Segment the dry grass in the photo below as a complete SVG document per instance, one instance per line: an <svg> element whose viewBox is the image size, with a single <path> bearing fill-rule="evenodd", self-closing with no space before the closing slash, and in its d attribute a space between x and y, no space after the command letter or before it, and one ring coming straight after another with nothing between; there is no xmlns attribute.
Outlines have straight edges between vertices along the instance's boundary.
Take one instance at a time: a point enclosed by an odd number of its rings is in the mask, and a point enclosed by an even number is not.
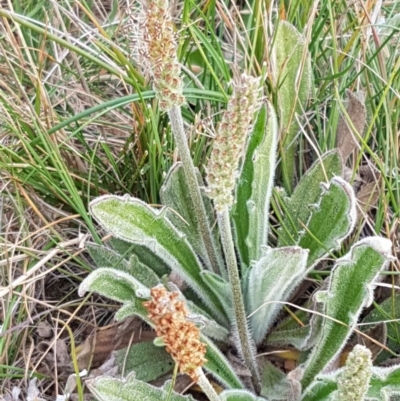
<svg viewBox="0 0 400 401"><path fill-rule="evenodd" d="M0 11L0 163L0 394L9 395L14 386L20 387L25 397L30 378L38 377L41 396L50 400L63 393L68 376L77 371L77 353L70 352L99 328L111 324L116 306L99 297L78 298L76 288L93 266L85 250L85 240L99 242L103 239L87 212L87 203L95 196L110 193L131 193L153 204L159 203L158 191L164 176L176 156L165 117L158 110L146 83L146 74L129 57L130 48L121 26L126 8L124 1L93 1L90 8L82 2L11 0L1 2ZM349 166L354 173L363 165L373 164L381 177L376 204L361 214L356 237L361 236L364 230L380 233L394 241L396 251L400 254L400 186L399 161L400 115L399 32L392 30L386 46L380 46L386 38L369 25L379 15L388 18L400 12L400 6L394 2L370 1L350 2L338 1L334 8L315 2L294 2L279 12L309 36L316 80L313 96L299 140L300 148L297 169L300 176L320 152L333 148L346 90L364 89L366 97L367 117L364 140L358 140L357 151ZM256 14L257 26L249 18L244 6L220 1L213 9L207 2L200 2L188 26L182 27L181 59L186 73L187 92L193 99L183 113L188 126L198 125L198 130L193 129L192 148L196 163L201 166L209 150L208 127L217 123L233 63L244 63L255 75L261 71L263 60L268 61L268 44L263 41L271 35L269 23L278 12L273 2L265 14ZM199 87L209 92L205 99L194 97ZM274 88L272 83L266 88L273 101ZM140 329L136 326L125 333L127 338ZM208 35L211 48L200 34ZM400 266L398 261L391 267L398 272ZM338 23L330 24L330 18Z"/></svg>

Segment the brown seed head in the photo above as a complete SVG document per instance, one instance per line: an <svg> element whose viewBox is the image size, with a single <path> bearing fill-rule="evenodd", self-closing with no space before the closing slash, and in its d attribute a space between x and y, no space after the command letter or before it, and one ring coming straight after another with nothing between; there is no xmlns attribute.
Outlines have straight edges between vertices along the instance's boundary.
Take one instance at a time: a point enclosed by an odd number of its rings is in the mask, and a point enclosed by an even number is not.
<svg viewBox="0 0 400 401"><path fill-rule="evenodd" d="M155 329L158 337L161 337L165 343L167 352L169 352L178 365L181 373L186 373L191 377L193 381L197 382L198 378L196 373L196 369L201 367L206 361L204 357L206 350L206 345L200 342L200 333L198 328L186 319L189 313L184 303L176 298L180 295L176 292L168 292L164 287L158 286L151 289L152 300L143 303L149 313L149 317L155 324Z"/></svg>

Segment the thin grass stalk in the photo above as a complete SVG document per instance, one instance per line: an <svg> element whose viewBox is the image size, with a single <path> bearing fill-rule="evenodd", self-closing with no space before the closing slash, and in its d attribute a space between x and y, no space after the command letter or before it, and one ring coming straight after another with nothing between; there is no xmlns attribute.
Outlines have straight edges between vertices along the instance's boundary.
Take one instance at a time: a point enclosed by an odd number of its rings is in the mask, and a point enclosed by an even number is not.
<svg viewBox="0 0 400 401"><path fill-rule="evenodd" d="M173 106L168 112L171 123L171 127L183 167L186 180L188 187L188 191L194 207L194 214L199 223L203 241L207 253L208 259L207 263L215 273L220 273L219 264L210 226L208 222L207 216L197 179L194 165L190 154L190 150L187 141L182 119L181 110L179 106Z"/></svg>
<svg viewBox="0 0 400 401"><path fill-rule="evenodd" d="M234 246L230 221L229 208L224 208L226 209L217 213L218 222L221 236L221 240L226 262L232 296L237 334L239 339L239 348L245 363L251 372L254 389L259 395L260 391L260 377L255 355L255 346L249 331L242 293L241 283Z"/></svg>

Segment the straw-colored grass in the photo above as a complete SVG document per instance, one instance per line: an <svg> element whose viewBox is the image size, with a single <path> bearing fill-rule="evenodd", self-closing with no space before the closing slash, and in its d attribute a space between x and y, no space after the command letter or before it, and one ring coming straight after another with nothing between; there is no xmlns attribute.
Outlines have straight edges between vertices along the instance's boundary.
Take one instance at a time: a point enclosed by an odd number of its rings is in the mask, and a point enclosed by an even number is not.
<svg viewBox="0 0 400 401"><path fill-rule="evenodd" d="M100 298L79 298L76 293L79 283L93 267L84 249L86 241L101 242L104 238L87 212L88 201L101 194L133 194L152 204L159 203L159 189L167 172L177 157L165 114L159 110L148 76L135 45L135 28L130 32L128 10L136 8L133 0L130 9L125 1L8 0L0 3L0 190L0 399L16 386L26 392L30 378L37 377L41 397L51 400L64 391L67 377L76 370L76 355L70 349L71 344L80 345L94 329L112 322L114 305ZM376 203L361 215L353 240L372 232L390 238L399 253L400 181L400 42L400 2L375 0L350 1L346 0L206 1L183 0L174 4L187 104L182 110L195 163L202 170L210 151L211 138L225 104L233 69L245 70L254 75L266 74L265 91L276 105L276 90L270 57L274 21L285 18L302 31L309 42L314 76L313 92L307 109L298 118L302 127L297 138L296 180L320 154L335 147L340 117L345 116L347 92L363 91L367 113L363 138L358 138L356 150L348 166L356 183L364 166L373 166L374 175L370 182L381 177L376 187ZM280 163L277 177L283 177ZM394 261L392 268L397 270L400 264ZM274 205L277 212L279 201L275 197ZM83 398L81 388L76 399ZM398 281L394 274L392 284Z"/></svg>

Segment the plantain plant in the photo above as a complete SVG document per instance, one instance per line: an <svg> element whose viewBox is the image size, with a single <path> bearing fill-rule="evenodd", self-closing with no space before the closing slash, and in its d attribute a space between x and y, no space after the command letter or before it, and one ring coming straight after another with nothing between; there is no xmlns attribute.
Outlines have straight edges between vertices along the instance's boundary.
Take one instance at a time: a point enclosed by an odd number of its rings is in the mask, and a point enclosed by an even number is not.
<svg viewBox="0 0 400 401"><path fill-rule="evenodd" d="M360 344L351 351L344 368L337 368L338 357L354 332L362 311L372 303L374 286L391 259L391 241L377 236L365 238L353 244L345 255L336 260L321 288L305 307L313 312L311 318L297 313L297 319L281 319L283 307L322 259L338 250L354 228L356 221L356 199L351 186L343 178L343 162L339 151L333 150L323 155L304 175L289 197L280 189L275 189L281 223L276 236L275 247L270 247L270 201L273 190L278 138L283 128L292 134L294 127L288 128L289 112L283 107L304 107L311 84L308 56L299 82L297 72L299 53L306 51L302 36L286 22L278 24L276 42L284 45L274 47L276 66L285 72L280 93L281 112L278 117L270 102L262 97L260 79L236 73L232 83L233 90L217 130L209 162L206 167L206 184L194 166L186 140L180 107L184 104L179 65L176 58L176 41L166 0L148 2L143 14L145 54L151 71L160 108L168 112L180 159L171 169L161 190L162 208L155 208L132 196L104 196L91 201L90 212L100 226L113 236L109 246L89 245L88 250L98 267L81 284L79 294L94 291L122 304L116 315L117 321L135 315L156 329L157 339L154 344L137 344L128 351L124 366L132 372L124 379L99 377L88 382L89 388L99 401L169 400L174 401L192 399L173 392L171 382L160 389L147 383L173 370L173 360L177 368L197 382L211 401L289 400L390 400L400 393L400 367L383 368L373 367L369 350ZM287 375L266 360L256 356L268 344L290 345L301 351L301 364ZM218 394L205 375L204 369L225 389ZM233 350L241 361L239 365L227 356L227 350ZM292 142L285 163L292 167ZM296 101L291 97L297 87L301 87Z"/></svg>

